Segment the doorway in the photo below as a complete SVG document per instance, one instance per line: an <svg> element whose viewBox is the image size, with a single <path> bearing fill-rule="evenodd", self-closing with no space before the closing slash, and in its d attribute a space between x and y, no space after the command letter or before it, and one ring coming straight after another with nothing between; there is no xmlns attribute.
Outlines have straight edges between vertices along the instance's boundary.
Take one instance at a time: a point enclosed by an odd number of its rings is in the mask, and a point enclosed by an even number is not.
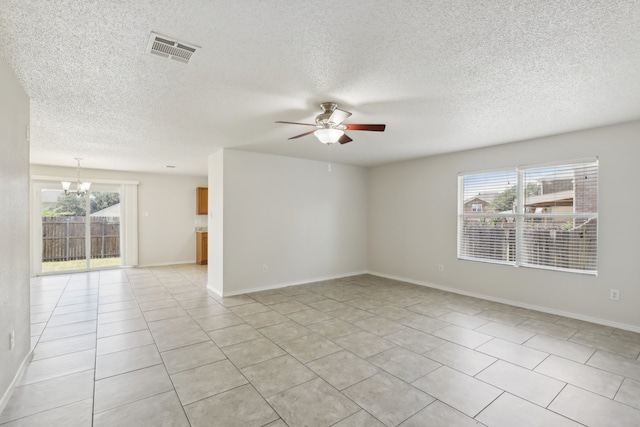
<svg viewBox="0 0 640 427"><path fill-rule="evenodd" d="M40 183L36 185L36 206L34 212L38 212L40 219L34 218L38 225L40 238L34 241L39 248L35 248L34 254L36 274L79 271L122 266L121 249L121 196L120 185L96 184L84 195L78 195L74 193L66 194L58 187L59 183Z"/></svg>

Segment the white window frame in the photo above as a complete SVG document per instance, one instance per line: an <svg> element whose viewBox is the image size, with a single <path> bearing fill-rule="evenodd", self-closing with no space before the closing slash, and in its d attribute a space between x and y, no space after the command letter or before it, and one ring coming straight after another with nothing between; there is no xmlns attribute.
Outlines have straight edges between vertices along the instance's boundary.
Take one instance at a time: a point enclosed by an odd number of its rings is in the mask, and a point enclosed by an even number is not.
<svg viewBox="0 0 640 427"><path fill-rule="evenodd" d="M597 224L598 214L599 187L598 183L599 179L596 176L596 201L595 212L577 212L567 213L525 212L526 192L524 179L526 171L534 171L548 168L577 166L583 164L595 164L595 172L599 172L598 158L588 158L541 164L520 166L505 169L462 173L458 173L458 215L457 238L457 259L498 264L511 265L517 267L525 267L594 275L598 274L598 228ZM588 221L596 220L595 252L595 269L582 269L568 268L534 263L524 260L525 228L525 221L532 220L543 218L548 220L567 218L567 221L581 219ZM513 261L509 260L471 256L463 254L463 237L465 219L476 218L479 222L487 219L504 221L515 220L515 256ZM488 212L484 210L480 212L475 211L465 212L464 207L465 198L464 177L498 174L498 173L515 172L517 177L515 207L514 212ZM486 241L480 241L481 245ZM573 205L576 201L574 196Z"/></svg>

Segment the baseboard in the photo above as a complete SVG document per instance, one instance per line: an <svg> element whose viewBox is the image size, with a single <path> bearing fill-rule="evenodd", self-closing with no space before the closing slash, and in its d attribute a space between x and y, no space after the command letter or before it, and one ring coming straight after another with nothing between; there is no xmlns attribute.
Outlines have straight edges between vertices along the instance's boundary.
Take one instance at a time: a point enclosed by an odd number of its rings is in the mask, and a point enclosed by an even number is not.
<svg viewBox="0 0 640 427"><path fill-rule="evenodd" d="M223 291L220 295L211 285L207 284L207 289L220 297L227 297L240 295L250 293L276 289L313 283L322 281L338 279L364 274L367 274L367 271L360 271L358 272L354 272L338 275L326 276L310 279L306 279L301 282L297 281L280 283L244 289L236 291L226 292Z"/></svg>
<svg viewBox="0 0 640 427"><path fill-rule="evenodd" d="M162 263L144 264L138 265L132 268L140 268L159 267L175 265L196 264L196 260L194 259L195 260L183 261L178 261Z"/></svg>
<svg viewBox="0 0 640 427"><path fill-rule="evenodd" d="M472 297L537 311L602 325L624 330L640 333L640 327L599 318L584 315L516 301L500 298L478 293L466 291L429 282L425 282L403 277L372 271L363 271L340 275L329 276L311 279L303 282L291 282L268 285L229 292L224 292L220 293L209 284L207 286L208 291L219 297L227 297L262 291L284 288L285 287L302 285L327 280L339 279L363 274L367 274L405 282L417 285L441 290L453 293Z"/></svg>
<svg viewBox="0 0 640 427"><path fill-rule="evenodd" d="M208 283L207 286L207 291L209 294L213 294L213 296L221 298L223 297L222 293L220 293L213 287Z"/></svg>
<svg viewBox="0 0 640 427"><path fill-rule="evenodd" d="M8 388L6 390L0 400L0 413L1 415L10 399L15 388L25 371L28 364L33 359L34 353L32 349L25 357Z"/></svg>
<svg viewBox="0 0 640 427"><path fill-rule="evenodd" d="M405 282L458 294L482 299L528 309L588 322L613 327L619 329L640 333L640 327L636 326L593 317L571 312L564 311L536 305L520 302L462 290L446 286L438 285L433 283L420 281L403 277L391 275L373 271L369 271L368 274L381 277Z"/></svg>

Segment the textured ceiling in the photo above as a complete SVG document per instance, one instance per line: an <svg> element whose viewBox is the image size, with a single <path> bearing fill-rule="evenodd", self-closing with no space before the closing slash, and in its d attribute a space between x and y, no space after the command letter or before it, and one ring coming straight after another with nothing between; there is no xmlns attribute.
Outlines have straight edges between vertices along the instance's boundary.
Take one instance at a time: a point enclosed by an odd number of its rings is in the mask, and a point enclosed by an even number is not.
<svg viewBox="0 0 640 427"><path fill-rule="evenodd" d="M84 157L83 167L206 175L208 154L225 147L322 160L327 159L327 148L312 136L290 141L286 138L310 130L301 126L274 124L275 120L312 122L322 101L334 101L353 114L348 123L387 123L386 133L350 132L353 142L331 148L333 161L366 166L409 158L448 152L640 119L640 4L639 0L489 1L467 0L298 1L138 0L0 0L0 55L9 62L31 99L31 163L74 166L74 157ZM144 53L152 30L202 47L188 65Z"/></svg>

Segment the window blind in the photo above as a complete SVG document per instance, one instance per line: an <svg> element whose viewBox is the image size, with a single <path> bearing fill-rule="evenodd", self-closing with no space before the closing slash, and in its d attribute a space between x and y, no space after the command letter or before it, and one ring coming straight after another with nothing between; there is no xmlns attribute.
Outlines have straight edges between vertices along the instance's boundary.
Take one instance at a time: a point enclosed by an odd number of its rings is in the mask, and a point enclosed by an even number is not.
<svg viewBox="0 0 640 427"><path fill-rule="evenodd" d="M598 163L594 162L580 163L549 167L528 168L523 170L523 180L526 190L524 194L524 208L521 227L522 231L521 254L519 260L522 265L597 273L597 235Z"/></svg>
<svg viewBox="0 0 640 427"><path fill-rule="evenodd" d="M515 225L514 206L517 184L517 172L513 170L508 170L488 173L461 176L462 194L459 210L459 257L472 259L489 260L497 262L510 262L515 261Z"/></svg>
<svg viewBox="0 0 640 427"><path fill-rule="evenodd" d="M595 274L597 273L597 247L598 160L570 162L559 165L546 165L482 173L459 175L458 234L458 257L464 259Z"/></svg>

